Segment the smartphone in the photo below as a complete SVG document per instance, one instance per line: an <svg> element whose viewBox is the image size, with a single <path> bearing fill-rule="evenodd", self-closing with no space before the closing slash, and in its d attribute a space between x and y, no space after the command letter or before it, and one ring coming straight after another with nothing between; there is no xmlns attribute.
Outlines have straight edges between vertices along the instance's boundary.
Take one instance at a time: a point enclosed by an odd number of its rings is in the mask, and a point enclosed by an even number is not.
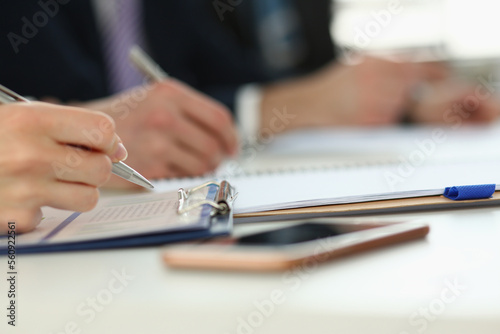
<svg viewBox="0 0 500 334"><path fill-rule="evenodd" d="M420 223L371 223L363 224L343 223L325 219L314 219L305 221L297 221L288 226L257 233L244 234L237 237L233 237L210 240L199 243L180 244L166 247L163 253L163 259L170 267L195 268L230 269L257 271L284 270L312 261L322 262L343 256L397 243L425 237L429 231L428 225Z"/></svg>

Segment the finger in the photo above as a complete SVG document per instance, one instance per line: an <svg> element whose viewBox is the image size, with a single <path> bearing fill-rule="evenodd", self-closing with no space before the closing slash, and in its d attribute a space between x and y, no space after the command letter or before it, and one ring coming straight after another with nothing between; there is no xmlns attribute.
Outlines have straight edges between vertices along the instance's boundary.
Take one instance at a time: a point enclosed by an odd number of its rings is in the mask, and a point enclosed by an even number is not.
<svg viewBox="0 0 500 334"><path fill-rule="evenodd" d="M206 112L197 112L198 108L190 101L185 109L188 116L196 122L200 123L202 126L206 127L221 144L227 154L234 155L237 151L239 141L236 129L233 123L231 116L223 110L217 109L212 110L212 111L205 109Z"/></svg>
<svg viewBox="0 0 500 334"><path fill-rule="evenodd" d="M205 174L213 169L213 165L212 158L204 157L196 154L192 151L186 149L182 144L176 143L172 141L167 145L168 155L168 160L166 161L166 165L170 170L179 171L186 175L193 176L197 176Z"/></svg>
<svg viewBox="0 0 500 334"><path fill-rule="evenodd" d="M201 175L211 170L208 160L196 154L178 142L176 138L171 138L169 133L157 131L150 131L141 135L140 143L148 143L141 146L140 159L138 154L132 154L128 162L130 166L138 171L147 178L156 178L175 177L179 176L173 172L172 166L181 166L183 171L190 175Z"/></svg>
<svg viewBox="0 0 500 334"><path fill-rule="evenodd" d="M0 235L8 232L9 228L9 222L14 222L15 230L16 233L24 233L32 231L40 222L42 218L42 213L40 208L36 208L32 209L25 208L21 209L5 208L1 207L0 210Z"/></svg>
<svg viewBox="0 0 500 334"><path fill-rule="evenodd" d="M230 113L223 105L187 87L178 82L176 83L182 91L185 97L182 100L182 109L186 114L186 115L209 131L221 142L227 153L232 154L236 152L238 144L238 139L235 127Z"/></svg>
<svg viewBox="0 0 500 334"><path fill-rule="evenodd" d="M41 118L41 125L46 131L49 137L58 142L73 145L84 146L93 150L104 152L110 155L114 153L118 146L119 139L115 133L115 125L112 118L100 112L87 111L87 110L74 107L59 106L46 104L42 105L44 112L47 116Z"/></svg>
<svg viewBox="0 0 500 334"><path fill-rule="evenodd" d="M92 152L69 146L63 147L59 146L58 156L63 158L59 158L57 163L52 163L53 179L61 181L79 183L97 187L104 185L108 180L111 175L112 163L110 158L105 154L93 151Z"/></svg>
<svg viewBox="0 0 500 334"><path fill-rule="evenodd" d="M75 183L70 183L62 181L56 181L50 183L46 188L46 192L45 203L42 205L54 207L58 209L75 211L80 212L88 211L94 208L98 201L99 196L99 192L96 187Z"/></svg>
<svg viewBox="0 0 500 334"><path fill-rule="evenodd" d="M500 116L500 105L499 101L494 100L490 101L489 99L485 101L481 101L479 105L477 106L477 110L473 111L471 116L471 120L477 122L492 122Z"/></svg>
<svg viewBox="0 0 500 334"><path fill-rule="evenodd" d="M181 116L176 126L169 135L171 137L175 137L179 144L183 146L201 159L205 160L210 164L212 168L215 168L225 154L225 149L217 139L213 137L212 133L207 131L197 123L193 122L188 118L187 119Z"/></svg>

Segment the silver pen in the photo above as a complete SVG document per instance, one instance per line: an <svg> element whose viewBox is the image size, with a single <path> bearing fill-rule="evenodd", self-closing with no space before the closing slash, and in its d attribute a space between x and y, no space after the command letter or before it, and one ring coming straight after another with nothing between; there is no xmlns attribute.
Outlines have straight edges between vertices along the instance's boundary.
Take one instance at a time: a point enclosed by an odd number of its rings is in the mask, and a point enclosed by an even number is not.
<svg viewBox="0 0 500 334"><path fill-rule="evenodd" d="M155 82L159 82L169 78L169 75L157 64L138 46L134 45L130 50L129 57L134 66L144 75Z"/></svg>
<svg viewBox="0 0 500 334"><path fill-rule="evenodd" d="M154 188L153 184L136 171L124 163L120 161L120 162L113 163L112 169L112 173L118 176L123 178L128 181L146 188ZM17 102L30 102L29 100L7 88L0 84L0 104L7 104Z"/></svg>

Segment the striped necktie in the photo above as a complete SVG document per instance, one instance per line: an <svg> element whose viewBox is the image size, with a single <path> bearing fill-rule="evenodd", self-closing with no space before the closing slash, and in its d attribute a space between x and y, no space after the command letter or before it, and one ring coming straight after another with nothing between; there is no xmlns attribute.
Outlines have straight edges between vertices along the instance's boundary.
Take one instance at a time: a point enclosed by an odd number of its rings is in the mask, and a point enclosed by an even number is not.
<svg viewBox="0 0 500 334"><path fill-rule="evenodd" d="M100 17L100 23L102 35L103 47L109 80L109 85L112 93L117 93L131 88L138 85L142 84L143 80L142 76L136 69L131 66L128 55L131 47L135 44L140 44L142 37L141 31L142 27L141 2L138 0L96 0L95 4Z"/></svg>

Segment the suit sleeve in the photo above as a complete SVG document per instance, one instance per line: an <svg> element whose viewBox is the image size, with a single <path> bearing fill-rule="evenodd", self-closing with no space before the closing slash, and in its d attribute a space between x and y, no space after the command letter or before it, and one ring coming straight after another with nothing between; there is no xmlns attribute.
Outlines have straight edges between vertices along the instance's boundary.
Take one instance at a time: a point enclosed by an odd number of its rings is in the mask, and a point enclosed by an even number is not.
<svg viewBox="0 0 500 334"><path fill-rule="evenodd" d="M187 0L171 2L158 0L145 0L145 7L146 33L151 54L160 65L172 76L185 82L193 87L222 102L234 111L236 93L241 86L253 82L262 82L265 76L255 49L250 45L243 43L235 30L230 25L231 14L236 12L227 12L224 21L220 20L213 6L213 1L201 0Z"/></svg>
<svg viewBox="0 0 500 334"><path fill-rule="evenodd" d="M104 96L108 93L104 67L101 57L100 42L95 25L92 10L89 1L54 2L30 0L22 1L7 1L3 3L0 12L0 75L1 82L5 85L21 94L38 98L49 97L54 97L63 101L76 100L88 100Z"/></svg>
<svg viewBox="0 0 500 334"><path fill-rule="evenodd" d="M145 21L148 44L153 56L168 73L224 103L234 112L236 94L241 87L250 83L264 84L281 79L268 71L256 43L252 17L252 1L204 0L187 0L179 1L145 0ZM331 0L293 0L300 16L307 44L307 54L302 63L298 64L295 73L299 75L309 73L323 66L334 58L334 49L330 34ZM216 7L222 3L227 7Z"/></svg>

